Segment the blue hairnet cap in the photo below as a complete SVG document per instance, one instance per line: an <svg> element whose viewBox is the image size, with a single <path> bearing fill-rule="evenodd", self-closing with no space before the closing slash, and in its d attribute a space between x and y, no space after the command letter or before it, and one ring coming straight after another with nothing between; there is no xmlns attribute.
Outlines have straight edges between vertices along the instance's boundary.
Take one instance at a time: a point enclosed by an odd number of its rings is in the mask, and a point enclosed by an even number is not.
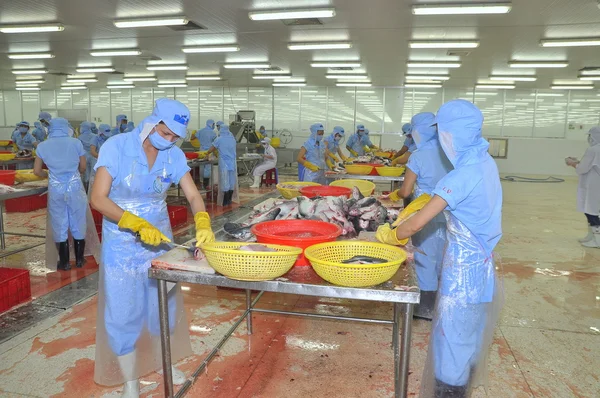
<svg viewBox="0 0 600 398"><path fill-rule="evenodd" d="M38 119L43 120L41 119L45 120L49 122L52 118L52 116L47 112L40 112L38 118Z"/></svg>
<svg viewBox="0 0 600 398"><path fill-rule="evenodd" d="M96 122L90 122L90 123L92 127L92 128L96 128L97 127L95 123Z"/></svg>
<svg viewBox="0 0 600 398"><path fill-rule="evenodd" d="M35 120L34 125L36 128L40 128L42 127L40 122L38 121L36 121Z"/></svg>
<svg viewBox="0 0 600 398"><path fill-rule="evenodd" d="M20 121L22 122L18 123L18 126L25 126L30 127L29 123L26 121Z"/></svg>
<svg viewBox="0 0 600 398"><path fill-rule="evenodd" d="M439 129L439 125L443 125L449 123L461 122L461 125L469 129L481 129L484 118L482 113L479 108L469 101L457 99L448 102L442 105L438 111L435 119L435 123L438 124L438 131Z"/></svg>
<svg viewBox="0 0 600 398"><path fill-rule="evenodd" d="M110 132L112 128L107 124L100 124L98 128L99 132L109 133Z"/></svg>
<svg viewBox="0 0 600 398"><path fill-rule="evenodd" d="M187 127L190 120L190 113L188 108L182 103L178 101L166 98L161 98L156 101L155 107L153 114L160 118L161 120L172 132L180 137L185 137L187 133Z"/></svg>
<svg viewBox="0 0 600 398"><path fill-rule="evenodd" d="M411 120L411 132L412 130L412 126L429 127L435 124L436 124L436 115L430 112L423 112L413 116ZM404 130L404 125L403 128Z"/></svg>
<svg viewBox="0 0 600 398"><path fill-rule="evenodd" d="M345 132L344 128L340 126L335 126L333 130L334 134L341 134L339 135L344 136Z"/></svg>
<svg viewBox="0 0 600 398"><path fill-rule="evenodd" d="M404 135L406 135L411 134L412 130L412 126L411 123L407 123L402 126L402 131Z"/></svg>
<svg viewBox="0 0 600 398"><path fill-rule="evenodd" d="M216 124L218 126L223 126L225 123L222 121L217 121Z"/></svg>
<svg viewBox="0 0 600 398"><path fill-rule="evenodd" d="M90 132L92 129L92 123L88 122L89 121L85 121L80 124L80 132L82 133L86 132Z"/></svg>
<svg viewBox="0 0 600 398"><path fill-rule="evenodd" d="M310 128L311 133L314 134L318 132L320 130L324 130L324 127L322 123L315 123L311 125Z"/></svg>
<svg viewBox="0 0 600 398"><path fill-rule="evenodd" d="M54 133L61 132L65 134L67 134L69 130L70 126L68 121L64 118L59 117L57 118L50 119L49 126L50 133Z"/></svg>
<svg viewBox="0 0 600 398"><path fill-rule="evenodd" d="M120 114L116 116L116 120L117 124L120 124L122 120L127 120L127 116L123 114Z"/></svg>
<svg viewBox="0 0 600 398"><path fill-rule="evenodd" d="M362 124L358 124L356 127L357 131L364 130L365 130L365 126Z"/></svg>
<svg viewBox="0 0 600 398"><path fill-rule="evenodd" d="M365 128L364 131L366 136L367 135L370 133L370 130Z"/></svg>
<svg viewBox="0 0 600 398"><path fill-rule="evenodd" d="M213 128L213 126L215 123L213 119L208 119L206 122L206 127Z"/></svg>

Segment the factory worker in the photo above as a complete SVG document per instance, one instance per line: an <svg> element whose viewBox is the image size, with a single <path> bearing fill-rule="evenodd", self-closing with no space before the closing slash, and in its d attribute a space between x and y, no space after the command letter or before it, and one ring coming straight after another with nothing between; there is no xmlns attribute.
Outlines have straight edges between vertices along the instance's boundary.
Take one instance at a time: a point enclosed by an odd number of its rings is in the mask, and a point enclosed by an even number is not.
<svg viewBox="0 0 600 398"><path fill-rule="evenodd" d="M126 131L128 120L127 121L127 116L123 114L121 114L116 116L116 127L112 129L111 134L112 136L116 135L120 133L124 133Z"/></svg>
<svg viewBox="0 0 600 398"><path fill-rule="evenodd" d="M80 134L78 138L81 142L83 146L85 152L86 164L86 169L84 174L82 174L82 180L87 189L87 185L89 184L90 180L91 171L95 165L96 161L96 157L91 154L91 150L92 146L97 147L98 143L98 137L92 133L92 124L86 121L80 124Z"/></svg>
<svg viewBox="0 0 600 398"><path fill-rule="evenodd" d="M259 129L259 130L256 135L259 141L266 137L266 131L265 126L263 126L261 125Z"/></svg>
<svg viewBox="0 0 600 398"><path fill-rule="evenodd" d="M213 119L208 119L204 128L200 130L195 133L195 138L199 141L200 145L200 151L208 151L211 147L213 142L217 136L214 130L215 128L215 123ZM203 185L205 189L209 187L210 177L212 166L210 165L202 166L203 170Z"/></svg>
<svg viewBox="0 0 600 398"><path fill-rule="evenodd" d="M100 149L106 141L110 138L112 129L108 124L100 124L98 128L98 133L95 141L90 144L90 154L94 159L98 159ZM91 195L91 189L90 189L93 185L96 173L96 169L91 169L89 172L88 193L88 197L92 196ZM95 165L96 161L91 162Z"/></svg>
<svg viewBox="0 0 600 398"><path fill-rule="evenodd" d="M356 133L351 136L346 144L346 147L352 156L355 157L365 155L364 146L362 143L363 136L365 131L364 125L360 124L357 127Z"/></svg>
<svg viewBox="0 0 600 398"><path fill-rule="evenodd" d="M409 123L407 123L402 126L402 131L404 136L406 137L404 141L403 146L399 152L395 156L392 162L392 165L395 166L399 164L403 165L407 164L410 157L417 149L412 133L413 126Z"/></svg>
<svg viewBox="0 0 600 398"><path fill-rule="evenodd" d="M73 237L76 262L76 267L81 268L85 262L84 256L88 205L86 194L81 180L80 173L85 173L87 163L83 146L81 141L68 136L68 121L63 118L55 118L50 121L48 140L39 144L36 152L37 156L34 167L34 174L43 178L49 177L48 188L48 215L51 227L52 236L58 252L59 260L56 269L65 270L70 270L68 233ZM48 172L41 168L46 164Z"/></svg>
<svg viewBox="0 0 600 398"><path fill-rule="evenodd" d="M43 128L46 129L46 136L48 135L48 131L50 120L51 122L52 116L47 112L40 112L38 116L38 119L42 125Z"/></svg>
<svg viewBox="0 0 600 398"><path fill-rule="evenodd" d="M239 203L238 191L237 172L237 160L236 149L237 143L229 129L229 127L222 122L216 122L219 130L219 136L213 142L208 152L210 154L218 150L219 189L217 200L217 204L223 206L231 205L234 202Z"/></svg>
<svg viewBox="0 0 600 398"><path fill-rule="evenodd" d="M96 123L92 122L90 122L91 126L91 130L93 134L97 135L98 133L98 129Z"/></svg>
<svg viewBox="0 0 600 398"><path fill-rule="evenodd" d="M365 153L368 152L372 152L375 150L380 149L372 143L369 136L370 131L369 130L365 128L364 133L361 138L361 143L363 146Z"/></svg>
<svg viewBox="0 0 600 398"><path fill-rule="evenodd" d="M308 140L303 144L297 157L297 162L304 167L303 175L301 181L315 182L321 184L325 184L326 183L324 175L325 163L325 149L326 145L322 142L324 134L324 126L320 123L316 123L310 126L311 135Z"/></svg>
<svg viewBox="0 0 600 398"><path fill-rule="evenodd" d="M41 122L37 121L35 122L34 123L35 128L31 133L38 143L39 143L43 142L46 138L46 131L42 126Z"/></svg>
<svg viewBox="0 0 600 398"><path fill-rule="evenodd" d="M129 121L126 126L125 131L125 132L129 132L134 130L135 126L133 121Z"/></svg>
<svg viewBox="0 0 600 398"><path fill-rule="evenodd" d="M590 147L586 149L585 153L581 161L571 158L567 158L566 163L575 169L579 177L579 182L577 196L577 210L585 214L588 222L588 235L578 241L585 247L600 248L600 220L599 216L600 212L600 127L594 127L588 131L588 142Z"/></svg>
<svg viewBox="0 0 600 398"><path fill-rule="evenodd" d="M25 150L32 151L37 147L38 143L31 133L29 133L30 126L27 121L23 121L18 124L18 134L16 134L14 143L19 151ZM29 161L19 162L16 168L19 170L32 169L34 161L32 159L31 161L27 160Z"/></svg>
<svg viewBox="0 0 600 398"><path fill-rule="evenodd" d="M398 244L423 228L443 211L447 221L446 240L438 296L431 334L430 347L423 377L421 397L469 397L471 387L476 387L485 378L486 358L501 305L502 285L496 274L493 252L502 235L501 223L502 191L496 164L487 151L490 144L482 137L483 114L475 105L465 100L451 100L439 109L436 119L440 143L447 157L454 167L435 187L432 199L416 214L393 230L386 224L377 230L378 240L391 244Z"/></svg>
<svg viewBox="0 0 600 398"><path fill-rule="evenodd" d="M98 311L96 333L95 382L109 386L125 383L123 397L139 397L139 377L161 368L159 319L156 280L148 279L148 270L153 259L167 252L170 248L166 243L173 238L166 205L167 192L173 183L180 185L193 211L198 244L214 241L209 215L205 211L205 206L190 174L184 154L174 141L186 137L190 114L188 108L179 101L163 98L157 100L153 113L145 119L131 132L111 137L102 147L96 167L96 175L91 197L91 205L104 215L102 234L102 254L98 295ZM174 363L191 354L189 334L179 284L168 284L169 321ZM186 381L182 371L174 369L174 380L178 385Z"/></svg>
<svg viewBox="0 0 600 398"><path fill-rule="evenodd" d="M418 150L410 158L408 163L404 181L401 188L391 193L388 198L395 202L410 196L414 190L415 197L419 197L423 194L431 195L439 181L452 169L452 165L448 160L439 143L434 113L424 112L412 117L412 135ZM444 216L441 212L423 227L424 228L413 236L412 242L420 251L414 253L415 269L421 294L420 304L415 308L415 317L431 320L432 318L445 244L445 234L446 222Z"/></svg>
<svg viewBox="0 0 600 398"><path fill-rule="evenodd" d="M277 154L275 149L270 144L272 140L268 137L264 137L260 142L264 149L263 161L257 165L255 167L252 173L254 177L254 182L249 188L259 188L261 180L262 175L268 170L275 168L277 163Z"/></svg>
<svg viewBox="0 0 600 398"><path fill-rule="evenodd" d="M340 146L340 142L343 138L345 134L344 128L340 126L335 126L331 135L330 135L324 139L325 146L325 150L326 164L330 169L334 169L340 161L340 159L344 161L348 159L342 152Z"/></svg>

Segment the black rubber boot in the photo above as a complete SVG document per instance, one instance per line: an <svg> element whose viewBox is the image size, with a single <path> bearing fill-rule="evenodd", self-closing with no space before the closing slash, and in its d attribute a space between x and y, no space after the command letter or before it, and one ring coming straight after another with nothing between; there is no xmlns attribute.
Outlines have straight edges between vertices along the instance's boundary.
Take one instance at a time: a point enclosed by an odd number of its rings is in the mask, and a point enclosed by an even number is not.
<svg viewBox="0 0 600 398"><path fill-rule="evenodd" d="M70 256L69 251L69 245L68 241L64 241L66 242L61 242L56 245L58 245L58 249L59 259L57 265L57 269L60 270L67 271L71 269L69 256Z"/></svg>
<svg viewBox="0 0 600 398"><path fill-rule="evenodd" d="M75 239L74 242L74 248L76 260L76 267L78 268L82 268L85 264L86 261L84 256L85 246L85 240L79 240Z"/></svg>
<svg viewBox="0 0 600 398"><path fill-rule="evenodd" d="M223 206L227 206L231 204L231 200L233 192L234 191L225 191L224 194Z"/></svg>
<svg viewBox="0 0 600 398"><path fill-rule="evenodd" d="M232 189L230 192L229 190L228 204L230 205L232 204L232 200L234 192Z"/></svg>
<svg viewBox="0 0 600 398"><path fill-rule="evenodd" d="M435 393L435 398L467 398L467 386L453 386L445 383L439 380L436 380Z"/></svg>
<svg viewBox="0 0 600 398"><path fill-rule="evenodd" d="M432 321L435 307L435 303L437 291L421 291L420 300L420 304L416 305L413 317L419 319L427 320Z"/></svg>

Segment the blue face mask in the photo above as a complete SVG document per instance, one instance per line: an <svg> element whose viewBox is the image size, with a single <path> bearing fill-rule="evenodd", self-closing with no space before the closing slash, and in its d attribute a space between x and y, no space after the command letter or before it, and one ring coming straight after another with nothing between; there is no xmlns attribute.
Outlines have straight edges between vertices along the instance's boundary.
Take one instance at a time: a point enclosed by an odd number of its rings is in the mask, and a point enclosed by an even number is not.
<svg viewBox="0 0 600 398"><path fill-rule="evenodd" d="M322 140L323 136L322 135L318 135L317 133L316 140L318 142L320 142Z"/></svg>
<svg viewBox="0 0 600 398"><path fill-rule="evenodd" d="M19 127L19 132L22 133L27 133L28 129L27 127Z"/></svg>
<svg viewBox="0 0 600 398"><path fill-rule="evenodd" d="M169 149L175 145L175 142L172 142L162 137L158 132L155 132L151 134L150 133L149 138L151 143L156 149L161 150L165 150Z"/></svg>

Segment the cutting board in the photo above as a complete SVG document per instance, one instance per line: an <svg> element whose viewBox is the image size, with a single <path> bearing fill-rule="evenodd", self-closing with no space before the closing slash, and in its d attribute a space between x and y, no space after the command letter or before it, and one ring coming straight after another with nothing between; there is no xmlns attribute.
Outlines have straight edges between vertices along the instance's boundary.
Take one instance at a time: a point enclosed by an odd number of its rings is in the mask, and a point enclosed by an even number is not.
<svg viewBox="0 0 600 398"><path fill-rule="evenodd" d="M375 236L376 232L366 231L360 231L360 232L357 238L359 240L369 242L378 242L378 241Z"/></svg>
<svg viewBox="0 0 600 398"><path fill-rule="evenodd" d="M181 248L175 248L153 260L151 265L155 268L158 268L180 270L196 272L208 274L215 274L215 270L209 265L205 257L197 260L194 259L192 254L188 250Z"/></svg>

